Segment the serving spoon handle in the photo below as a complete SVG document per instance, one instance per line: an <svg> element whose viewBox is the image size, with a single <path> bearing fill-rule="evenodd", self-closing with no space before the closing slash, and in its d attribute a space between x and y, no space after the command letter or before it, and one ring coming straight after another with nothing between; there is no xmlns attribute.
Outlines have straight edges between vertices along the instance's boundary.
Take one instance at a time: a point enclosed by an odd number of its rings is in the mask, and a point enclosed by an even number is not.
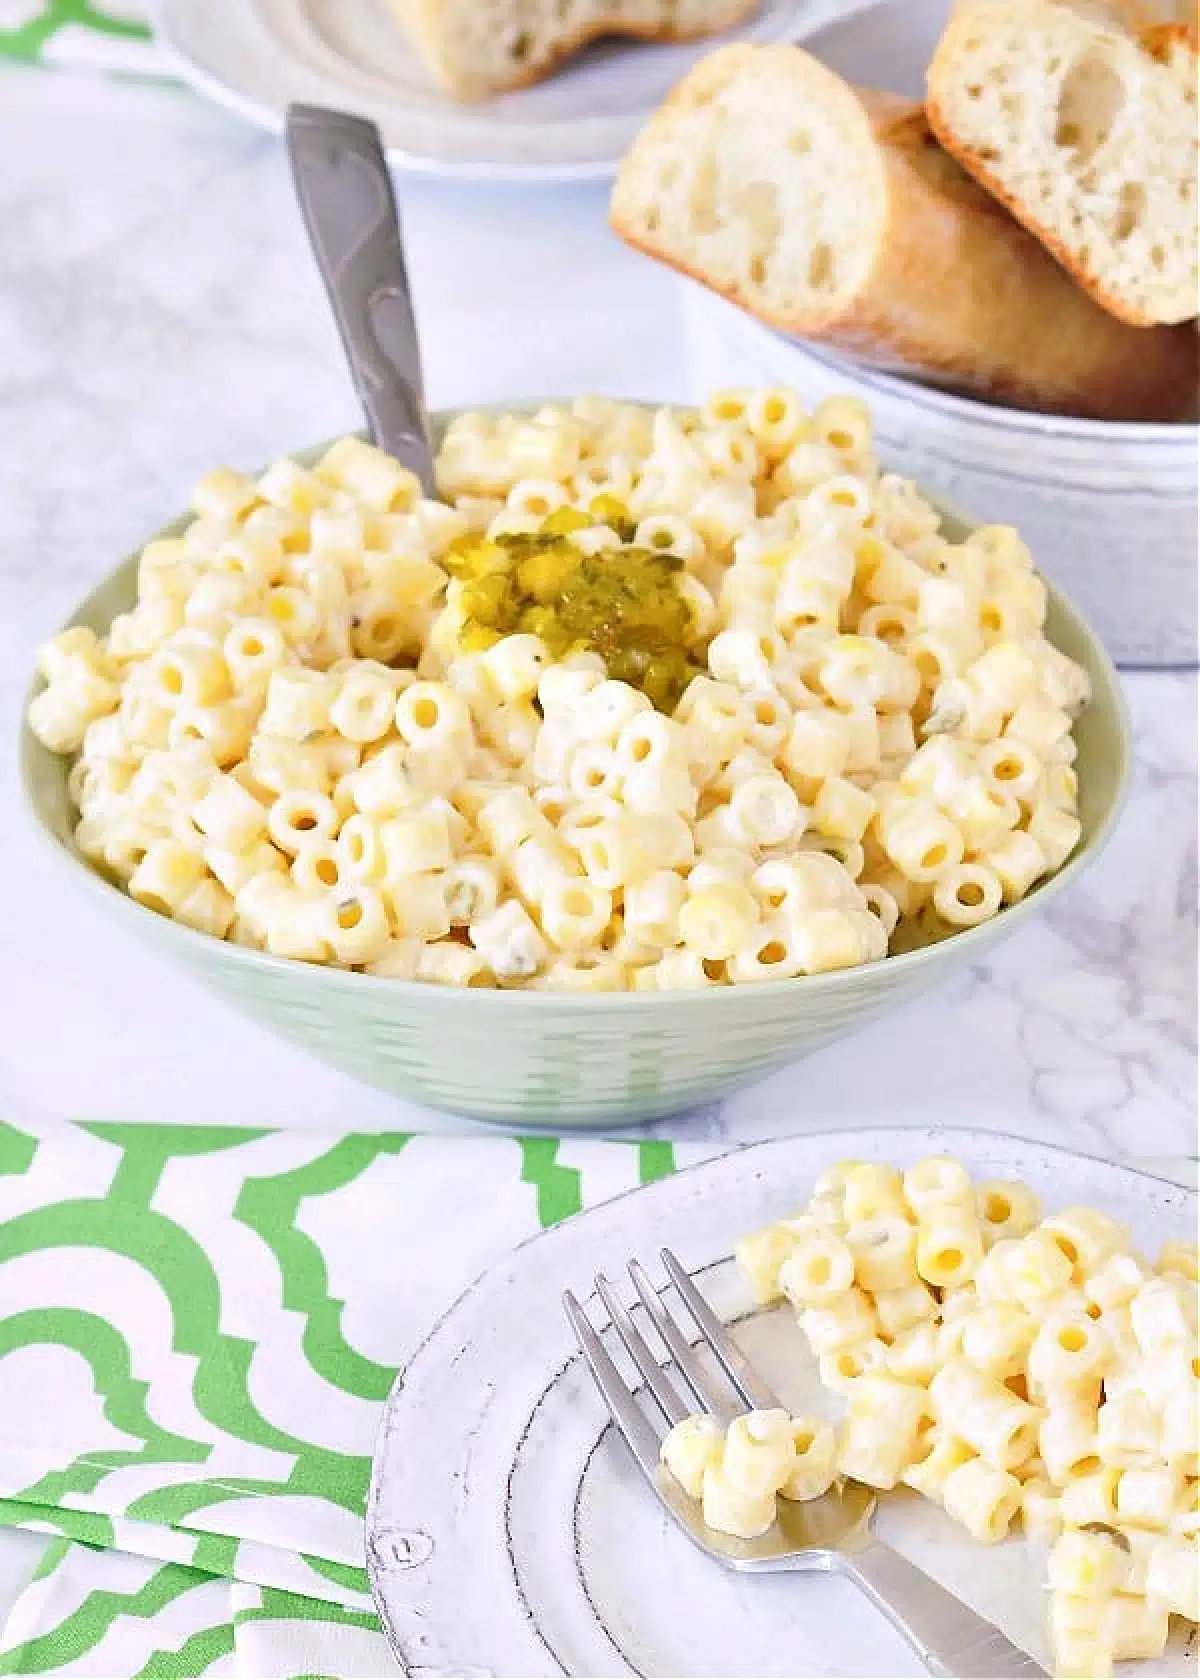
<svg viewBox="0 0 1200 1680"><path fill-rule="evenodd" d="M349 114L308 105L291 104L286 122L287 149L302 215L374 442L417 475L427 496L435 495L433 460L424 396L419 343L394 192L376 125Z"/></svg>

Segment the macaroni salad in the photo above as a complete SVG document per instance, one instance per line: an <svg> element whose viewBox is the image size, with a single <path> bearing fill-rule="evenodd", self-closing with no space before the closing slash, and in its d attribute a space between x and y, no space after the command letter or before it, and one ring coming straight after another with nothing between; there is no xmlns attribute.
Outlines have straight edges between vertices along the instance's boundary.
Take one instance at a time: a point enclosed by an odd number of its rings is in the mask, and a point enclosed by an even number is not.
<svg viewBox="0 0 1200 1680"><path fill-rule="evenodd" d="M902 1172L889 1165L842 1161L821 1174L805 1212L743 1238L736 1254L760 1304L790 1300L826 1387L846 1400L841 1424L765 1410L738 1417L725 1433L708 1416L677 1423L663 1443L663 1460L715 1529L752 1538L775 1522L776 1500L816 1498L842 1474L884 1491L903 1483L938 1503L980 1543L996 1543L1016 1524L1048 1549L1049 1626L1057 1674L1075 1680L1111 1674L1113 1661L1161 1655L1173 1614L1195 1623L1200 1615L1197 1542L1200 1433L1196 1244L1167 1243L1154 1266L1136 1252L1128 1229L1098 1210L1078 1205L1045 1219L1032 1191L1016 1181L971 1182L961 1162L933 1156Z"/></svg>
<svg viewBox="0 0 1200 1680"><path fill-rule="evenodd" d="M75 626L43 646L29 725L51 751L69 756L78 850L144 905L210 935L286 957L440 984L594 990L694 988L786 978L861 964L986 920L1065 862L1080 838L1072 724L1088 697L1087 674L1044 637L1046 591L1015 531L992 525L954 543L917 487L876 463L868 413L855 399L833 397L808 414L789 390L721 391L697 411L649 410L593 397L526 416L461 415L439 449L437 502L394 460L355 437L337 441L311 469L283 458L256 479L221 468L200 481L183 534L151 542L139 557L137 602L100 636Z"/></svg>

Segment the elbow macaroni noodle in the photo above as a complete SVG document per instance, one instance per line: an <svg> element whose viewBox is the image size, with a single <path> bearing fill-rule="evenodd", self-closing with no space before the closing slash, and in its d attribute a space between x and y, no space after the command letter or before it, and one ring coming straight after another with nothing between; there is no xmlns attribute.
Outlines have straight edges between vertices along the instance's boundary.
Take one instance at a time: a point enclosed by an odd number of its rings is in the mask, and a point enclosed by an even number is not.
<svg viewBox="0 0 1200 1680"><path fill-rule="evenodd" d="M826 1387L845 1398L845 1416L838 1426L777 1411L739 1417L725 1435L711 1418L690 1418L672 1428L663 1445L663 1461L714 1527L748 1538L765 1532L775 1519L775 1496L813 1499L845 1475L884 1491L903 1483L940 1505L980 1543L995 1544L1016 1527L1048 1550L1049 1622L1056 1674L1071 1680L1111 1675L1113 1662L1161 1655L1173 1616L1195 1623L1200 1615L1197 1536L1200 1477L1200 1362L1197 1355L1197 1247L1168 1242L1154 1266L1134 1251L1129 1231L1098 1210L1075 1206L1045 1219L1032 1191L1016 1181L971 1182L960 1161L933 1156L901 1173L889 1165L841 1161L821 1174L805 1212L743 1237L736 1255L759 1303L791 1302Z"/></svg>
<svg viewBox="0 0 1200 1680"><path fill-rule="evenodd" d="M136 604L101 637L75 626L43 646L29 725L47 748L70 757L78 849L145 905L216 937L295 958L453 985L649 989L752 983L857 965L987 919L1063 864L1079 839L1072 721L1089 697L1086 673L1044 639L1045 592L1015 531L989 526L954 544L915 487L875 463L868 412L852 398L828 399L809 416L789 391L721 391L697 411L649 410L590 397L528 417L463 414L448 429L438 459L439 503L422 499L414 476L354 437L335 443L312 469L281 459L256 480L219 468L195 488L192 524L142 551ZM575 573L588 602L617 599L623 551L659 590L607 661L585 635L561 652ZM478 543L509 560L509 576L459 571ZM687 649L637 640L677 621L691 625ZM668 666L687 686L668 714Z"/></svg>

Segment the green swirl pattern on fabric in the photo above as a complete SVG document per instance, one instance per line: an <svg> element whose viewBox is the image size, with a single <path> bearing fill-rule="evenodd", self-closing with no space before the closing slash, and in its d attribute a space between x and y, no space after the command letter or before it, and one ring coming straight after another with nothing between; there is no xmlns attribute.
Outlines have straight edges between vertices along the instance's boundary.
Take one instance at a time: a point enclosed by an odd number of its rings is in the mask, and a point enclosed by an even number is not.
<svg viewBox="0 0 1200 1680"><path fill-rule="evenodd" d="M460 1139L399 1134L328 1136L249 1129L92 1124L33 1129L0 1124L0 1524L47 1534L42 1560L0 1635L0 1674L274 1675L387 1673L390 1669L363 1570L361 1526L379 1410L399 1369L432 1323L482 1268L539 1229L709 1152L655 1141L625 1144L545 1138Z"/></svg>
<svg viewBox="0 0 1200 1680"><path fill-rule="evenodd" d="M127 2L106 5L100 0L0 0L0 54L30 61L57 58L55 46L66 38L78 45L73 55L77 62L87 63L89 42L96 66L118 66L124 60L111 52L111 44L132 45L148 55L152 34L140 6L135 8Z"/></svg>

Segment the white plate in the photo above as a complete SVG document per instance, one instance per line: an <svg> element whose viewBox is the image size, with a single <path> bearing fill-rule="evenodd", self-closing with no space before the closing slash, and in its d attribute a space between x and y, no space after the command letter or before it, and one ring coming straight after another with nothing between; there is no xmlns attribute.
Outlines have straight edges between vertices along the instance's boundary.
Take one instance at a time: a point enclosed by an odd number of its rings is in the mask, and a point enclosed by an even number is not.
<svg viewBox="0 0 1200 1680"><path fill-rule="evenodd" d="M819 1575L736 1577L698 1553L663 1513L610 1426L563 1317L559 1295L568 1286L587 1299L597 1270L618 1277L629 1254L652 1260L661 1245L673 1246L744 1348L793 1406L829 1405L805 1369L798 1332L786 1313L756 1311L728 1255L737 1236L802 1204L817 1172L836 1158L854 1156L906 1164L933 1150L957 1153L976 1176L1023 1178L1050 1207L1089 1202L1126 1221L1151 1253L1168 1237L1196 1235L1195 1193L1116 1165L986 1132L914 1129L834 1132L759 1145L698 1166L606 1203L536 1238L484 1273L440 1322L402 1374L384 1412L367 1517L368 1566L385 1629L407 1673L433 1676L920 1676L924 1671L888 1625L844 1581ZM985 1552L916 1495L887 1495L880 1532L1045 1663L1041 1562L1034 1549L1015 1539ZM1162 1662L1141 1665L1139 1676L1185 1673L1181 1640Z"/></svg>
<svg viewBox="0 0 1200 1680"><path fill-rule="evenodd" d="M435 91L400 28L388 0L237 0L236 4L199 0L151 0L156 35L174 58L179 72L195 89L273 131L281 129L289 101L330 105L369 117L381 127L391 162L401 170L499 181L547 182L611 176L642 123L697 59L728 39L771 41L801 38L835 18L860 10L875 0L762 0L756 16L729 34L683 45L603 42L582 53L541 84L483 103L458 103Z"/></svg>

